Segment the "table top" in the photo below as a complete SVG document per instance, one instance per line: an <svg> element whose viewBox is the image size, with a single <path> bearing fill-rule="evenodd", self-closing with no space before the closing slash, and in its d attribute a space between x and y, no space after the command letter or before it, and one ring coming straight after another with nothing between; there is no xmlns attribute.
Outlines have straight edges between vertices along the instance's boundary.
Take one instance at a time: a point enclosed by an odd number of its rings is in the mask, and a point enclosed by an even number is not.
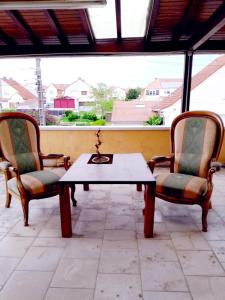
<svg viewBox="0 0 225 300"><path fill-rule="evenodd" d="M144 159L143 155L140 153L132 153L128 154L113 154L113 164L87 164L92 154L82 154L73 164L60 180L59 183L63 184L68 183L73 183L82 184L86 183L107 184L128 184L132 183L136 184L140 183L145 184L155 184L155 179L152 174Z"/></svg>

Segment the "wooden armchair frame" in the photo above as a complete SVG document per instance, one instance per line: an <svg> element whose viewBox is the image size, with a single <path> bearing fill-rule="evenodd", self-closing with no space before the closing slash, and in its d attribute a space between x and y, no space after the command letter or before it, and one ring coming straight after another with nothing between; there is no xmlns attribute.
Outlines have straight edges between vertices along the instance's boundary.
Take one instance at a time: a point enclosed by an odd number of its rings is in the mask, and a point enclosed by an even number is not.
<svg viewBox="0 0 225 300"><path fill-rule="evenodd" d="M29 204L30 200L34 199L38 199L50 197L57 195L60 192L46 192L38 196L32 197L26 190L22 182L20 173L16 167L12 166L11 162L7 161L7 160L2 150L1 143L0 139L0 156L3 160L0 164L0 169L3 173L5 179L6 189L6 200L5 207L9 208L11 203L11 199L12 195L21 201L22 208L24 217L24 225L28 227L29 208ZM36 133L38 154L40 162L41 170L43 170L43 159L56 159L63 158L63 165L66 171L69 167L69 161L70 157L62 154L51 154L45 155L41 153L40 148L40 132L39 127L35 119L27 114L16 112L10 112L6 113L0 113L0 123L4 120L13 118L18 119L24 119L30 121L34 125ZM16 194L8 190L7 181L14 177L16 177L18 192L19 190L20 197ZM71 198L74 206L76 206L76 201L74 197L75 191L75 186L71 184Z"/></svg>
<svg viewBox="0 0 225 300"><path fill-rule="evenodd" d="M171 154L168 156L158 156L154 157L150 160L147 163L152 172L154 171L154 167L159 163L166 162L166 161L170 162L170 173L174 173L174 161L175 143L174 136L176 125L182 120L188 118L197 117L201 117L213 120L216 125L217 131L216 138L214 147L212 155L208 165L208 172L206 177L207 181L207 192L204 197L200 196L197 200L189 201L191 200L184 197L176 197L167 195L162 193L156 192L156 197L163 199L169 202L183 204L191 204L189 205L197 204L201 206L202 210L202 231L207 232L207 219L208 209L211 208L211 204L210 200L213 188L212 179L213 175L216 171L216 167L211 167L211 164L217 160L219 155L223 140L224 132L224 128L223 123L220 117L216 114L212 112L204 111L192 111L183 113L174 119L171 126L171 135L170 133L171 141ZM152 220L154 220L154 208L151 213L152 213Z"/></svg>

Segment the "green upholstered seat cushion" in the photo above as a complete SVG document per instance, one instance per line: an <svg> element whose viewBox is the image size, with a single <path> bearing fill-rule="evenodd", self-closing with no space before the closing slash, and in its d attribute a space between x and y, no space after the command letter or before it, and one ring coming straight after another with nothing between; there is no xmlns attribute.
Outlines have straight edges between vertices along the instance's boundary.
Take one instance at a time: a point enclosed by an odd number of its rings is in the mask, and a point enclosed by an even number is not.
<svg viewBox="0 0 225 300"><path fill-rule="evenodd" d="M21 180L23 184L25 189L32 197L44 195L46 193L57 193L58 189L58 184L57 184L60 178L65 174L66 170L63 168L51 168L53 169L30 172L22 175L21 176ZM16 178L11 178L7 183L9 191L10 191L19 196L19 192L17 186L17 182Z"/></svg>
<svg viewBox="0 0 225 300"><path fill-rule="evenodd" d="M172 173L168 174L161 174L157 176L156 181L156 193L164 194L165 195L174 197L179 198L179 197L188 199L192 200L196 200L200 197L204 197L206 195L207 191L207 179L195 176L177 173Z"/></svg>

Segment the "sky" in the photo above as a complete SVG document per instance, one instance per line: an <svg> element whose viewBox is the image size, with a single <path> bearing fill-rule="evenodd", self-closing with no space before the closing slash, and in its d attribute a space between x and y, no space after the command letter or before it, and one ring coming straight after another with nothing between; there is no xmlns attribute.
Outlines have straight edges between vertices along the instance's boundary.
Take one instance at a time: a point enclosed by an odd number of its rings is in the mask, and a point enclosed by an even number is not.
<svg viewBox="0 0 225 300"><path fill-rule="evenodd" d="M109 86L118 86L126 88L144 87L155 78L182 78L184 69L184 55L173 55L149 56L145 56L103 56L95 57L91 56L47 57L41 58L41 63L42 79L43 85L48 85L52 83L71 83L80 77L93 86L100 82L106 83ZM35 58L19 58L7 59L0 59L0 77L6 76L26 85L35 85L36 79L35 71L36 65ZM204 67L219 55L194 55L193 68L193 75Z"/></svg>

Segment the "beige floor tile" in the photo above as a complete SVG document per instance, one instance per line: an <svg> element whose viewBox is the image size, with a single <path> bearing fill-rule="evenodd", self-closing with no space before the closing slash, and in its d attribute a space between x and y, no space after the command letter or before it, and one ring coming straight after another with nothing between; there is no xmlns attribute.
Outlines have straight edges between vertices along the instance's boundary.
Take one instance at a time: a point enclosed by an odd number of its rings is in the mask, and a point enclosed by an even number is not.
<svg viewBox="0 0 225 300"><path fill-rule="evenodd" d="M144 300L191 300L192 298L190 294L185 292L156 292L144 291L143 296L144 294Z"/></svg>
<svg viewBox="0 0 225 300"><path fill-rule="evenodd" d="M168 232L167 228L165 224L161 222L155 222L154 224L154 228L153 232L154 236L154 240L166 240L170 239L170 236ZM143 223L136 223L136 229L137 227L138 236L137 234L138 239L144 239L144 227Z"/></svg>
<svg viewBox="0 0 225 300"><path fill-rule="evenodd" d="M161 240L145 239L141 240L142 239L138 240L138 245L140 257L142 259L147 259L150 261L178 261L177 256L173 245L171 241L167 240Z"/></svg>
<svg viewBox="0 0 225 300"><path fill-rule="evenodd" d="M107 211L107 217L116 216L134 216L135 211L133 205L121 204L117 204L117 205L110 203L108 208Z"/></svg>
<svg viewBox="0 0 225 300"><path fill-rule="evenodd" d="M211 277L191 276L187 276L187 280L190 290L191 293L194 300L224 300L225 298L225 277Z"/></svg>
<svg viewBox="0 0 225 300"><path fill-rule="evenodd" d="M178 250L210 250L210 247L208 243L203 237L202 233L200 232L171 232L170 234L175 248Z"/></svg>
<svg viewBox="0 0 225 300"><path fill-rule="evenodd" d="M101 248L102 244L102 240L98 239L78 238L67 241L69 242L68 243L68 244L64 251L63 256L63 257L67 258L86 259L98 259L100 256Z"/></svg>
<svg viewBox="0 0 225 300"><path fill-rule="evenodd" d="M67 239L57 238L51 237L53 238L43 237L37 237L32 245L32 246L39 247L52 247L63 248L67 245L69 240Z"/></svg>
<svg viewBox="0 0 225 300"><path fill-rule="evenodd" d="M209 275L207 276L218 275L225 276L225 274L223 270L212 251L178 251L178 255L182 266L183 271L185 275Z"/></svg>
<svg viewBox="0 0 225 300"><path fill-rule="evenodd" d="M199 231L199 229L197 225L196 226L191 218L192 217L182 217L176 216L178 217L166 217L165 220L168 231L171 232L177 231L178 232L198 231Z"/></svg>
<svg viewBox="0 0 225 300"><path fill-rule="evenodd" d="M56 268L63 251L63 249L62 248L50 247L31 247L27 252L20 263L17 268L19 270L42 271L54 271Z"/></svg>
<svg viewBox="0 0 225 300"><path fill-rule="evenodd" d="M33 238L27 237L11 237L5 236L0 242L0 258L1 256L12 257L23 257L26 252L33 241Z"/></svg>
<svg viewBox="0 0 225 300"><path fill-rule="evenodd" d="M225 241L225 224L209 224L208 227L208 232L204 232L202 233L205 239L214 241L217 240L221 241Z"/></svg>
<svg viewBox="0 0 225 300"><path fill-rule="evenodd" d="M187 287L185 281L185 279L180 266L178 262L170 262L164 261L152 262L148 260L144 259L141 262L141 270L142 286L143 290L162 291L182 291L187 292Z"/></svg>
<svg viewBox="0 0 225 300"><path fill-rule="evenodd" d="M131 230L105 230L104 233L104 240L136 240L136 232Z"/></svg>
<svg viewBox="0 0 225 300"><path fill-rule="evenodd" d="M137 241L135 240L103 240L102 250L103 249L137 249Z"/></svg>
<svg viewBox="0 0 225 300"><path fill-rule="evenodd" d="M141 284L140 277L139 275L117 274L99 274L97 278L97 282L95 291L94 300L112 300L116 299L125 300L139 300L143 298L141 288Z"/></svg>
<svg viewBox="0 0 225 300"><path fill-rule="evenodd" d="M135 220L134 216L108 216L106 222L105 229L110 230L135 230Z"/></svg>
<svg viewBox="0 0 225 300"><path fill-rule="evenodd" d="M27 299L38 300L43 300L45 294L47 290L50 283L52 277L52 273L47 272L15 271L6 284L3 288L0 294L0 300L23 300Z"/></svg>
<svg viewBox="0 0 225 300"><path fill-rule="evenodd" d="M47 292L45 299L46 300L93 300L93 298L94 290L82 289L74 289L56 288L50 288Z"/></svg>
<svg viewBox="0 0 225 300"><path fill-rule="evenodd" d="M139 262L138 251L134 249L103 249L102 252L99 265L99 273L121 273L134 274L139 273Z"/></svg>
<svg viewBox="0 0 225 300"><path fill-rule="evenodd" d="M95 239L103 238L104 234L104 229L105 223L101 222L82 222L78 221L73 228L73 233L75 237L96 238Z"/></svg>
<svg viewBox="0 0 225 300"><path fill-rule="evenodd" d="M211 246L219 261L221 262L225 262L225 241L209 241L209 243Z"/></svg>
<svg viewBox="0 0 225 300"><path fill-rule="evenodd" d="M35 237L39 234L40 230L44 227L45 223L43 222L31 220L31 218L29 218L29 226L27 227L24 226L23 222L19 222L10 230L8 234L9 236L24 237Z"/></svg>
<svg viewBox="0 0 225 300"><path fill-rule="evenodd" d="M51 287L58 287L81 288L86 288L91 289L95 288L95 284L97 275L98 264L98 260L84 259L69 259L64 258L60 262L52 280Z"/></svg>
<svg viewBox="0 0 225 300"><path fill-rule="evenodd" d="M181 205L172 203L165 202L164 205L161 206L160 210L163 216L166 217L189 217L190 215L190 213L186 206Z"/></svg>
<svg viewBox="0 0 225 300"><path fill-rule="evenodd" d="M79 217L79 221L91 222L94 221L105 222L106 214L106 210L100 209L102 210L92 209L82 209Z"/></svg>
<svg viewBox="0 0 225 300"><path fill-rule="evenodd" d="M19 261L19 258L1 257L0 258L0 286L4 284L10 275L15 269Z"/></svg>

